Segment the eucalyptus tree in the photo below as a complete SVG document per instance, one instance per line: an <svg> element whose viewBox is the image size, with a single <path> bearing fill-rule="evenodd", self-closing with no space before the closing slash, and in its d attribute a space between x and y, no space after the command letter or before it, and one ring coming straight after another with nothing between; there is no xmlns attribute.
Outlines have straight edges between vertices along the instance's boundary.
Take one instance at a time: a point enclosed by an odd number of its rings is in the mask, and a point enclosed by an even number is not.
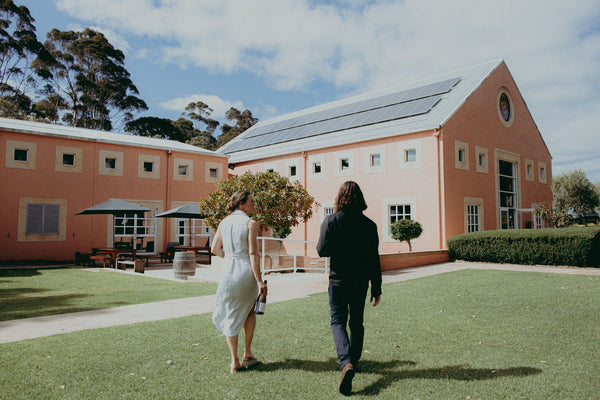
<svg viewBox="0 0 600 400"><path fill-rule="evenodd" d="M102 33L87 28L82 31L61 31L55 28L48 33L44 46L53 58L48 60L38 59L36 65L40 70L49 72L50 85L48 91L59 96L64 100L62 120L73 126L95 129L113 130L113 123L122 124L133 119L133 113L147 109L146 103L137 96L139 93L124 65L125 56L121 50L115 48Z"/></svg>
<svg viewBox="0 0 600 400"><path fill-rule="evenodd" d="M258 122L257 118L253 117L252 113L247 109L241 112L235 108L231 107L226 113L226 117L228 121L235 121L235 125L231 126L226 124L222 125L222 132L217 141L217 147L221 147L228 142Z"/></svg>

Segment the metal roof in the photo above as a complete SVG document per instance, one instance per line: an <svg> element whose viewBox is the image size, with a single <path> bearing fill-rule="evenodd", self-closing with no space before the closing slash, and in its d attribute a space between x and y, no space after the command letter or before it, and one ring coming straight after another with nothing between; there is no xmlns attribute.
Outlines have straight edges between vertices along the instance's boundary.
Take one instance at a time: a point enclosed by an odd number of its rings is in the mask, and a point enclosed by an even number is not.
<svg viewBox="0 0 600 400"><path fill-rule="evenodd" d="M130 146L164 150L169 150L181 152L222 157L227 157L222 153L208 150L195 146L171 140L147 137L89 129L60 125L5 118L0 118L0 130L18 132L44 136L50 136L95 142Z"/></svg>
<svg viewBox="0 0 600 400"><path fill-rule="evenodd" d="M435 129L441 127L462 105L466 100L503 61L496 61L441 75L396 87L360 95L321 105L260 122L217 150L228 155L233 163L341 145Z"/></svg>

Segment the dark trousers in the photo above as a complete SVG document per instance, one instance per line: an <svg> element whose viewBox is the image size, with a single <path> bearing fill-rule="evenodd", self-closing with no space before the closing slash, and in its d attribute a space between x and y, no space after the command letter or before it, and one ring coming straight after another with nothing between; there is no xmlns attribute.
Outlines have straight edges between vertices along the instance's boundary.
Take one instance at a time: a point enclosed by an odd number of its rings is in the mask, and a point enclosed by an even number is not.
<svg viewBox="0 0 600 400"><path fill-rule="evenodd" d="M366 297L368 289L368 283L362 284L356 284L334 283L330 282L329 287L329 300L331 316L331 327L339 361L340 368L343 368L346 364L351 363L356 366L361 356L362 352L364 336L364 331L363 320ZM348 335L347 326L350 328L350 335Z"/></svg>

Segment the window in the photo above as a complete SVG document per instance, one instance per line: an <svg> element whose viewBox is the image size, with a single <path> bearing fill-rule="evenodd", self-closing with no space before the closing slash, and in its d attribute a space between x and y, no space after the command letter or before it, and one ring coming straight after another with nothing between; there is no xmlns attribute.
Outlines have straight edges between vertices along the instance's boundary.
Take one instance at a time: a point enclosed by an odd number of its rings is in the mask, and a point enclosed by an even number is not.
<svg viewBox="0 0 600 400"><path fill-rule="evenodd" d="M209 176L212 178L218 178L218 169L216 168L210 168L209 171Z"/></svg>
<svg viewBox="0 0 600 400"><path fill-rule="evenodd" d="M389 205L388 213L389 217L389 223L390 225L399 220L404 219L412 219L411 209L411 205Z"/></svg>
<svg viewBox="0 0 600 400"><path fill-rule="evenodd" d="M188 174L188 166L186 165L179 165L177 170L179 175L183 176L187 176Z"/></svg>
<svg viewBox="0 0 600 400"><path fill-rule="evenodd" d="M141 250L147 250L149 241L156 242L156 218L152 215L120 214L116 214L114 220L114 237L121 240L125 239L129 239L135 236L136 240L136 249Z"/></svg>
<svg viewBox="0 0 600 400"><path fill-rule="evenodd" d="M290 177L294 177L297 176L297 167L294 165L290 165L288 169L288 174Z"/></svg>
<svg viewBox="0 0 600 400"><path fill-rule="evenodd" d="M332 207L324 207L324 214L326 218L328 216L334 214L334 208Z"/></svg>
<svg viewBox="0 0 600 400"><path fill-rule="evenodd" d="M370 167L376 167L381 166L381 155L379 154L371 154L370 157L370 164L369 162Z"/></svg>
<svg viewBox="0 0 600 400"><path fill-rule="evenodd" d="M143 166L144 172L148 172L149 173L153 172L154 168L154 163L152 162L143 162Z"/></svg>
<svg viewBox="0 0 600 400"><path fill-rule="evenodd" d="M533 229L542 229L543 227L543 222L542 218L538 213L534 212L532 213L533 225Z"/></svg>
<svg viewBox="0 0 600 400"><path fill-rule="evenodd" d="M340 159L340 170L342 170L342 171L350 169L350 160L347 158L344 158Z"/></svg>
<svg viewBox="0 0 600 400"><path fill-rule="evenodd" d="M60 213L60 204L27 204L26 230L25 235L46 235L50 234L55 235L59 233Z"/></svg>
<svg viewBox="0 0 600 400"><path fill-rule="evenodd" d="M422 140L410 140L400 143L399 146L398 158L399 168L402 170L413 169L417 169L422 168L423 159L422 154Z"/></svg>
<svg viewBox="0 0 600 400"><path fill-rule="evenodd" d="M156 155L144 154L138 154L138 163L137 172L139 178L150 179L160 179L160 167L161 157Z"/></svg>
<svg viewBox="0 0 600 400"><path fill-rule="evenodd" d="M322 167L321 162L314 162L313 165L313 173L316 174L320 174L322 171Z"/></svg>
<svg viewBox="0 0 600 400"><path fill-rule="evenodd" d="M191 219L186 218L184 219L178 219L177 224L177 237L180 245L189 246L210 246L211 230L209 226L203 222L205 220Z"/></svg>
<svg viewBox="0 0 600 400"><path fill-rule="evenodd" d="M465 142L455 141L455 167L458 169L469 170L469 144ZM477 164L477 169L481 168Z"/></svg>
<svg viewBox="0 0 600 400"><path fill-rule="evenodd" d="M481 167L485 165L485 155L483 154L479 154L478 157L478 165Z"/></svg>
<svg viewBox="0 0 600 400"><path fill-rule="evenodd" d="M467 206L467 232L475 232L479 231L479 216L480 218L479 209L479 205L475 205L471 204Z"/></svg>
<svg viewBox="0 0 600 400"><path fill-rule="evenodd" d="M271 173L275 172L273 168L269 168L265 170L267 171L265 172Z"/></svg>
<svg viewBox="0 0 600 400"><path fill-rule="evenodd" d="M14 161L28 162L28 150L26 149L15 149L14 152Z"/></svg>
<svg viewBox="0 0 600 400"><path fill-rule="evenodd" d="M204 179L206 183L217 183L223 177L225 169L226 163L221 162L205 161L204 166ZM226 176L226 171L225 174Z"/></svg>
<svg viewBox="0 0 600 400"><path fill-rule="evenodd" d="M63 153L62 158L62 165L67 166L75 166L75 154Z"/></svg>
<svg viewBox="0 0 600 400"><path fill-rule="evenodd" d="M105 157L105 167L106 169L115 170L117 161L116 158L111 158L107 157L106 159Z"/></svg>
<svg viewBox="0 0 600 400"><path fill-rule="evenodd" d="M489 172L488 161L489 160L488 153L488 149L483 147L477 146L475 146L477 157L476 171L482 173L487 173Z"/></svg>
<svg viewBox="0 0 600 400"><path fill-rule="evenodd" d="M406 163L415 162L416 162L417 158L417 153L416 149L412 148L413 149L405 149L404 154L404 160Z"/></svg>

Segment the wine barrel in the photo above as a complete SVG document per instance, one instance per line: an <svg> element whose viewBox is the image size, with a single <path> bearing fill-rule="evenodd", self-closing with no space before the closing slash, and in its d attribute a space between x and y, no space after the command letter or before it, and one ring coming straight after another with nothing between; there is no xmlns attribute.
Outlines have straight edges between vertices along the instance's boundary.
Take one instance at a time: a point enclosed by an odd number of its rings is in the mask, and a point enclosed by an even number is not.
<svg viewBox="0 0 600 400"><path fill-rule="evenodd" d="M187 277L191 276L195 276L196 269L196 265L195 254L193 251L182 251L180 252L175 252L173 263L174 278L177 279L187 280Z"/></svg>

